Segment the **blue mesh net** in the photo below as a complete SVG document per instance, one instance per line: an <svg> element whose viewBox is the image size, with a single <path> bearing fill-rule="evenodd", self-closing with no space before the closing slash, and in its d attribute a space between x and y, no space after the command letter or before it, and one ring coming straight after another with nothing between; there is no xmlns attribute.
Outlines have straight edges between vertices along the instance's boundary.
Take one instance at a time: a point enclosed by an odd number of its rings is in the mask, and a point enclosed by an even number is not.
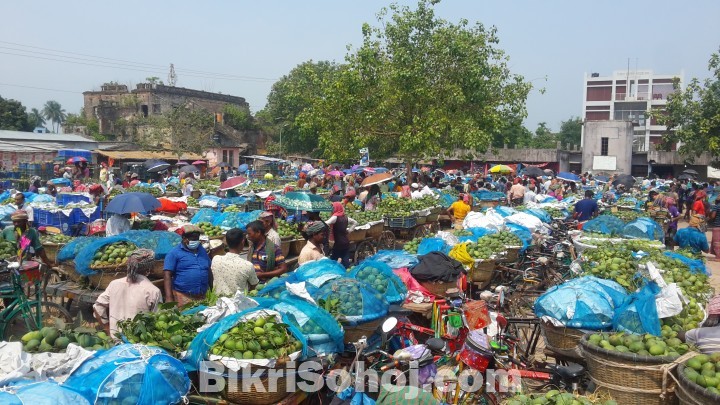
<svg viewBox="0 0 720 405"><path fill-rule="evenodd" d="M678 260L687 266L692 273L696 273L701 272L707 275L711 275L710 271L705 264L701 259L692 259L681 254L669 251L663 251L664 255L674 259Z"/></svg>
<svg viewBox="0 0 720 405"><path fill-rule="evenodd" d="M457 199L457 197L447 193L442 193L440 194L440 198L439 200L441 205L445 208L449 208Z"/></svg>
<svg viewBox="0 0 720 405"><path fill-rule="evenodd" d="M342 277L347 276L347 272L343 266L335 261L328 259L323 259L306 263L297 268L293 273L297 281L304 281L315 286L320 287L325 282L333 278Z"/></svg>
<svg viewBox="0 0 720 405"><path fill-rule="evenodd" d="M529 229L521 225L516 224L512 223L506 223L505 225L508 231L512 233L517 236L521 240L522 244L521 251L523 252L531 245L533 240L532 233Z"/></svg>
<svg viewBox="0 0 720 405"><path fill-rule="evenodd" d="M178 234L174 232L162 231L136 230L132 230L121 234L120 236L133 243L139 248L149 249L155 251L155 260L161 260L176 246L180 244L182 237Z"/></svg>
<svg viewBox="0 0 720 405"><path fill-rule="evenodd" d="M161 403L168 404L180 402L190 389L190 380L183 364L160 348L140 345L123 344L104 351L100 351L71 373L63 386L80 394L93 404L127 403L154 405Z"/></svg>
<svg viewBox="0 0 720 405"><path fill-rule="evenodd" d="M493 209L502 217L507 217L518 213L518 211L510 207L502 206L498 206Z"/></svg>
<svg viewBox="0 0 720 405"><path fill-rule="evenodd" d="M421 242L418 247L417 254L422 255L432 252L437 251L441 252L445 250L445 245L446 247L445 241L441 238L424 238Z"/></svg>
<svg viewBox="0 0 720 405"><path fill-rule="evenodd" d="M285 273L289 275L284 277L280 277L272 279L265 284L262 289L258 291L257 296L258 297L280 299L281 294L287 290L286 283L295 283L299 282L296 277L294 273ZM318 290L310 286L306 284L306 289L311 293Z"/></svg>
<svg viewBox="0 0 720 405"><path fill-rule="evenodd" d="M199 198L198 202L201 202L206 201L214 203L218 203L220 199L220 197L213 195L203 195L203 196Z"/></svg>
<svg viewBox="0 0 720 405"><path fill-rule="evenodd" d="M340 322L355 325L379 319L387 314L389 305L383 294L376 290L368 284L353 278L338 278L326 283L313 297L318 304L336 317Z"/></svg>
<svg viewBox="0 0 720 405"><path fill-rule="evenodd" d="M552 217L545 211L540 209L527 209L525 212L538 218L543 222L545 223L549 223L552 221Z"/></svg>
<svg viewBox="0 0 720 405"><path fill-rule="evenodd" d="M481 190L476 192L471 192L471 195L475 198L482 201L493 201L502 200L505 198L505 194L500 192L493 192L485 190Z"/></svg>
<svg viewBox="0 0 720 405"><path fill-rule="evenodd" d="M78 237L69 242L58 252L57 259L60 262L68 261L74 259L79 252L81 250L92 242L97 240L97 237Z"/></svg>
<svg viewBox="0 0 720 405"><path fill-rule="evenodd" d="M224 209L229 206L232 205L242 206L246 204L247 202L251 200L250 198L246 197L235 197L231 198L223 198L219 200L218 201L218 209Z"/></svg>
<svg viewBox="0 0 720 405"><path fill-rule="evenodd" d="M101 238L96 238L81 250L77 254L74 261L76 271L83 276L87 276L95 274L96 272L90 268L91 263L94 259L95 254L102 248L117 242L131 242L130 239L118 234L117 236Z"/></svg>
<svg viewBox="0 0 720 405"><path fill-rule="evenodd" d="M218 226L224 229L238 228L245 231L248 224L258 219L262 211L254 211L250 212L229 212L216 215L212 223L213 225Z"/></svg>
<svg viewBox="0 0 720 405"><path fill-rule="evenodd" d="M616 310L613 319L613 326L615 330L638 334L644 334L649 333L659 337L661 333L661 326L659 317L657 311L655 295L660 290L658 286L653 283L650 283L641 288L638 292L631 294L629 302Z"/></svg>
<svg viewBox="0 0 720 405"><path fill-rule="evenodd" d="M207 222L212 224L218 216L222 215L222 214L213 209L209 208L201 208L192 218L190 222L193 224L196 224L202 222Z"/></svg>
<svg viewBox="0 0 720 405"><path fill-rule="evenodd" d="M610 235L621 235L625 226L625 223L617 217L609 215L601 215L586 222L583 226L582 231L600 233Z"/></svg>
<svg viewBox="0 0 720 405"><path fill-rule="evenodd" d="M473 235L475 239L475 241L480 238L489 234L493 234L498 232L494 229L483 228L479 227L471 227L464 230L471 232Z"/></svg>
<svg viewBox="0 0 720 405"><path fill-rule="evenodd" d="M208 358L208 354L211 348L220 337L224 333L243 320L253 318L253 316L257 316L259 311L263 311L266 309L255 307L223 318L198 334L191 343L183 360L187 369L192 370L198 370L201 362ZM288 325L289 332L298 340L302 343L301 357L307 356L307 341L304 336L297 327L290 322L285 316L281 314L282 322Z"/></svg>
<svg viewBox="0 0 720 405"><path fill-rule="evenodd" d="M307 301L284 293L281 300L257 298L258 306L275 310L284 315L291 324L298 328L305 337L308 344L309 355L321 355L331 353L340 353L344 351L344 332L342 327L332 315L323 309Z"/></svg>
<svg viewBox="0 0 720 405"><path fill-rule="evenodd" d="M383 294L386 301L391 304L403 303L407 294L407 288L400 278L394 274L392 268L383 262L366 260L352 270L350 276L366 283Z"/></svg>
<svg viewBox="0 0 720 405"><path fill-rule="evenodd" d="M403 250L380 250L373 256L368 259L371 260L380 261L388 264L392 269L409 268L417 264L419 261L415 255L411 255Z"/></svg>
<svg viewBox="0 0 720 405"><path fill-rule="evenodd" d="M629 223L623 228L622 235L628 238L633 238L653 240L658 240L662 241L664 237L664 233L662 227L655 221L649 218L639 218Z"/></svg>
<svg viewBox="0 0 720 405"><path fill-rule="evenodd" d="M39 405L90 405L92 403L79 394L52 381L36 382L24 381L3 388L0 392L0 403L4 405L24 405L28 404Z"/></svg>

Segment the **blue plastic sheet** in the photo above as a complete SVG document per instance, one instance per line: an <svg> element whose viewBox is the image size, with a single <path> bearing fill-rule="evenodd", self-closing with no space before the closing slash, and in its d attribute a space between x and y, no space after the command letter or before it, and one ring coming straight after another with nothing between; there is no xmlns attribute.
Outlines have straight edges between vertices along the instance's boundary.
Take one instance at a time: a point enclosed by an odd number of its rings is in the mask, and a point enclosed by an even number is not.
<svg viewBox="0 0 720 405"><path fill-rule="evenodd" d="M4 405L25 405L29 404L36 405L89 405L93 403L88 401L85 397L52 381L34 382L36 381L22 381L3 388L0 392L0 403Z"/></svg>
<svg viewBox="0 0 720 405"><path fill-rule="evenodd" d="M655 296L661 289L654 283L649 283L641 288L638 292L631 294L629 302L616 310L613 319L613 327L615 330L637 334L644 334L649 333L656 336L661 336L661 325L657 310Z"/></svg>
<svg viewBox="0 0 720 405"><path fill-rule="evenodd" d="M664 255L674 259L680 260L683 264L687 265L692 273L696 273L701 272L709 276L711 274L710 270L701 259L692 259L685 256L681 254L670 251L663 251Z"/></svg>
<svg viewBox="0 0 720 405"><path fill-rule="evenodd" d="M208 354L211 348L223 333L227 331L244 319L259 311L267 310L265 308L255 307L223 318L198 334L191 343L183 360L186 368L191 371L198 370L201 362L207 359ZM307 341L305 337L297 327L285 316L281 314L282 322L288 325L289 332L298 340L302 343L301 357L307 356Z"/></svg>
<svg viewBox="0 0 720 405"><path fill-rule="evenodd" d="M310 281L321 277L324 278L328 278L332 276L342 277L347 276L347 272L343 266L335 261L328 259L322 259L303 264L296 269L292 274L297 281Z"/></svg>
<svg viewBox="0 0 720 405"><path fill-rule="evenodd" d="M532 243L532 232L527 228L521 225L516 224L512 223L506 223L505 225L508 231L512 233L517 236L521 240L522 244L521 251L525 251Z"/></svg>
<svg viewBox="0 0 720 405"><path fill-rule="evenodd" d="M627 224L623 229L623 237L653 240L658 240L662 241L664 238L664 233L661 226L656 222L649 218L637 218L637 219Z"/></svg>
<svg viewBox="0 0 720 405"><path fill-rule="evenodd" d="M207 222L212 224L218 216L222 215L222 214L213 209L209 208L201 208L192 218L190 222L193 224L195 224L203 222Z"/></svg>
<svg viewBox="0 0 720 405"><path fill-rule="evenodd" d="M422 255L432 252L437 251L444 251L446 245L445 241L441 238L424 238L420 243L418 247L417 254Z"/></svg>
<svg viewBox="0 0 720 405"><path fill-rule="evenodd" d="M610 215L601 215L586 222L583 226L583 231L599 233L610 235L621 235L625 227L625 223L617 217Z"/></svg>
<svg viewBox="0 0 720 405"><path fill-rule="evenodd" d="M213 195L202 195L198 200L198 202L207 201L218 203L220 199L220 197Z"/></svg>
<svg viewBox="0 0 720 405"><path fill-rule="evenodd" d="M350 276L366 283L383 294L386 301L391 304L396 304L404 302L407 292L407 288L400 278L394 273L390 266L382 262L378 261L365 260L353 269Z"/></svg>
<svg viewBox="0 0 720 405"><path fill-rule="evenodd" d="M493 192L485 190L481 190L476 192L471 192L471 195L475 198L482 201L495 201L502 200L506 197L504 193L498 192Z"/></svg>
<svg viewBox="0 0 720 405"><path fill-rule="evenodd" d="M234 205L241 206L245 205L250 199L251 198L239 196L241 197L226 198L220 199L218 201L218 205L217 205L219 209L223 209L230 205Z"/></svg>
<svg viewBox="0 0 720 405"><path fill-rule="evenodd" d="M257 298L259 307L275 310L285 316L290 323L299 329L306 339L310 355L322 355L332 353L340 353L344 351L344 332L342 327L330 313L319 307L302 299L284 293L281 300Z"/></svg>
<svg viewBox="0 0 720 405"><path fill-rule="evenodd" d="M464 230L471 232L475 238L475 241L480 238L489 234L493 234L497 233L497 230L493 229L477 227L471 227Z"/></svg>
<svg viewBox="0 0 720 405"><path fill-rule="evenodd" d="M502 217L507 217L518 213L518 211L510 207L502 206L498 206L493 209Z"/></svg>
<svg viewBox="0 0 720 405"><path fill-rule="evenodd" d="M9 220L11 215L15 210L16 209L12 206L8 205L0 205L0 220Z"/></svg>
<svg viewBox="0 0 720 405"><path fill-rule="evenodd" d="M383 294L376 290L370 285L353 278L336 278L323 285L317 293L312 295L313 299L320 304L319 300L323 300L327 302L333 300L337 300L337 319L342 322L351 325L356 325L375 320L385 316L387 313L389 305L385 299Z"/></svg>
<svg viewBox="0 0 720 405"><path fill-rule="evenodd" d="M419 263L417 256L409 254L403 250L380 250L368 260L375 260L383 262L389 265L392 269L409 268Z"/></svg>
<svg viewBox="0 0 720 405"><path fill-rule="evenodd" d="M539 209L527 209L525 212L538 218L544 223L548 223L552 222L552 218L546 211Z"/></svg>
<svg viewBox="0 0 720 405"><path fill-rule="evenodd" d="M439 198L440 204L445 208L449 208L456 200L457 202L457 197L447 193L441 193L440 196L440 200Z"/></svg>
<svg viewBox="0 0 720 405"><path fill-rule="evenodd" d="M183 364L160 348L140 345L123 344L107 350L99 351L70 374L63 386L80 394L91 403L124 402L141 405L170 404L179 403L190 390L190 380Z"/></svg>
<svg viewBox="0 0 720 405"><path fill-rule="evenodd" d="M224 229L238 228L245 231L248 224L258 219L262 211L253 211L251 212L238 212L216 213L212 224L220 227Z"/></svg>

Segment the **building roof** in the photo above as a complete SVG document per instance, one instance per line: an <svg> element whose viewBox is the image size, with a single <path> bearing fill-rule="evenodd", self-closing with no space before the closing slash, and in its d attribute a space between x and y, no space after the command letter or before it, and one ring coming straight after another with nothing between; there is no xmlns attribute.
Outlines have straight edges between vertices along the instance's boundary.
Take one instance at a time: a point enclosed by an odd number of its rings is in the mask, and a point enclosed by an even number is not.
<svg viewBox="0 0 720 405"><path fill-rule="evenodd" d="M97 143L96 141L79 135L73 134L38 133L31 132L4 130L0 130L0 140L5 141L14 140L36 142L68 142Z"/></svg>
<svg viewBox="0 0 720 405"><path fill-rule="evenodd" d="M172 160L178 160L178 156L172 152L164 151L119 151L97 150L94 152L112 159L121 160L145 160L149 159ZM186 153L180 157L180 160L205 160L205 157L196 154Z"/></svg>
<svg viewBox="0 0 720 405"><path fill-rule="evenodd" d="M20 141L16 141L10 142L0 141L0 152L34 153L39 152L56 152L60 149L63 149L63 146L59 144L49 143L28 143Z"/></svg>

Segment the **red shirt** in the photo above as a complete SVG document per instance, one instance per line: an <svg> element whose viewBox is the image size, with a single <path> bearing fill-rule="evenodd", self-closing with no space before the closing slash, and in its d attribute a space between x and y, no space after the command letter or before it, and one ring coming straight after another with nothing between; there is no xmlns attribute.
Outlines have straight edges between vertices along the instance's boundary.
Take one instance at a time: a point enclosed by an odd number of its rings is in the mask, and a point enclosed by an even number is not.
<svg viewBox="0 0 720 405"><path fill-rule="evenodd" d="M705 216L706 214L704 202L700 199L696 200L692 207L693 212L694 211L699 215Z"/></svg>

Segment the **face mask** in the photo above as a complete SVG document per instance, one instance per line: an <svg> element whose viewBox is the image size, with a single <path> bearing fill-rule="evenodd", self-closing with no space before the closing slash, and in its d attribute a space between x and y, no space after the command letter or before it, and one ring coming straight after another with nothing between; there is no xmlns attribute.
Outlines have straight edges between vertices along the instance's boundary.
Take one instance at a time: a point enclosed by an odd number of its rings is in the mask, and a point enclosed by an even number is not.
<svg viewBox="0 0 720 405"><path fill-rule="evenodd" d="M194 250L198 248L200 244L200 243L199 239L198 241L188 241L188 243L187 245L189 249Z"/></svg>

